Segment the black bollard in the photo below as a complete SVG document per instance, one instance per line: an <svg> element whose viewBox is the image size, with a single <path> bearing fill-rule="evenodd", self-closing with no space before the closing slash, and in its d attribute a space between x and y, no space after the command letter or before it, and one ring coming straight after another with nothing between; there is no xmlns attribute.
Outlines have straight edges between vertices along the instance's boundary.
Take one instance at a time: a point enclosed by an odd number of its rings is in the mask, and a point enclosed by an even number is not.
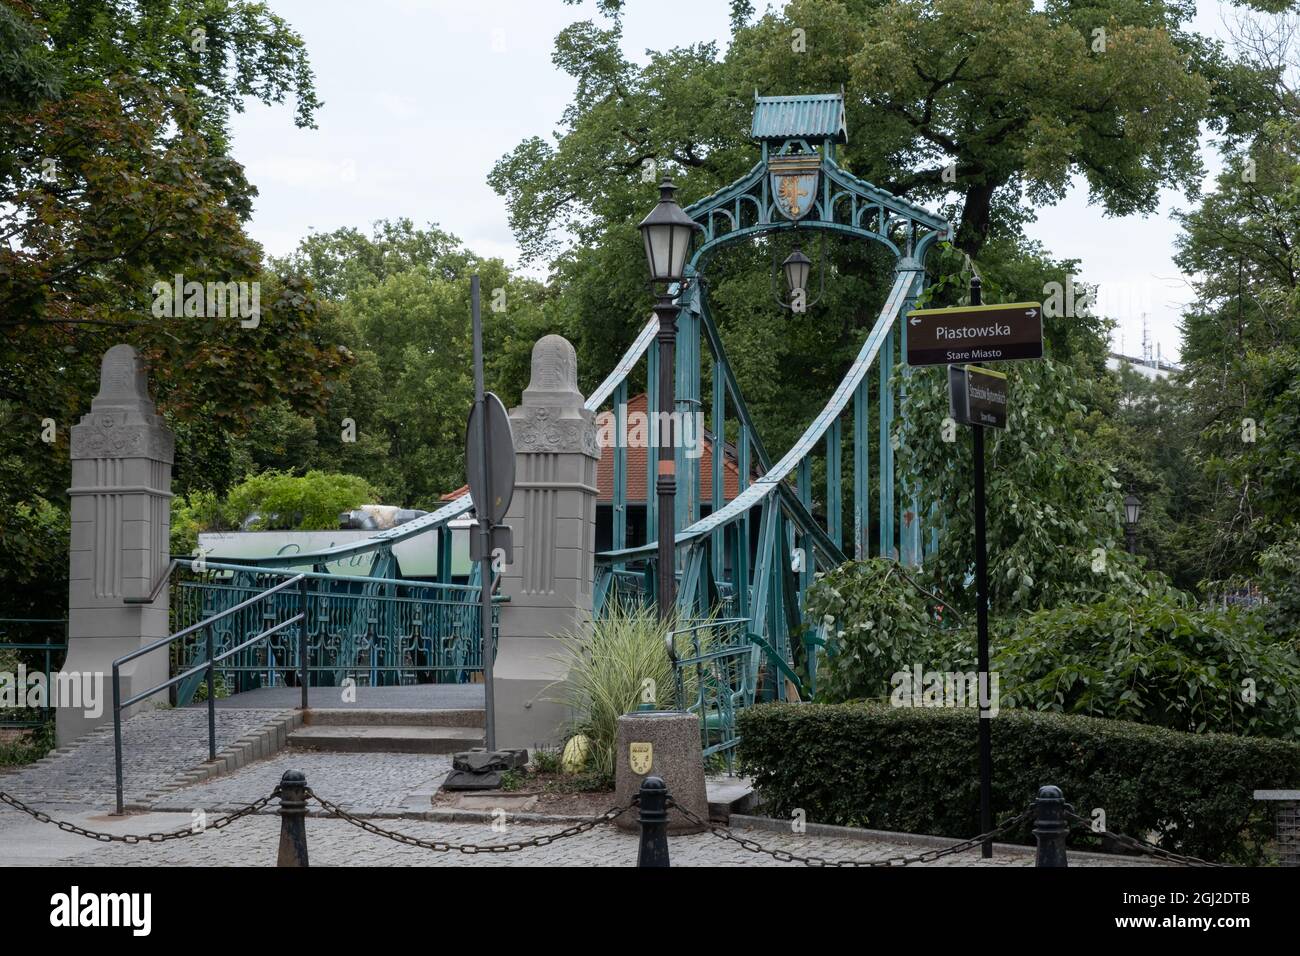
<svg viewBox="0 0 1300 956"><path fill-rule="evenodd" d="M667 808L668 792L665 782L657 776L649 776L643 780L639 793L639 822L642 829L638 857L638 867L670 867L667 834L668 812Z"/></svg>
<svg viewBox="0 0 1300 956"><path fill-rule="evenodd" d="M305 825L306 815L306 775L300 770L289 770L282 775L279 813L281 817L281 829L277 863L277 867L305 867L309 866Z"/></svg>
<svg viewBox="0 0 1300 956"><path fill-rule="evenodd" d="M1057 786L1047 785L1040 788L1035 803L1035 820L1033 831L1037 842L1036 867L1067 868L1066 840L1070 827L1065 817L1065 803L1062 792Z"/></svg>

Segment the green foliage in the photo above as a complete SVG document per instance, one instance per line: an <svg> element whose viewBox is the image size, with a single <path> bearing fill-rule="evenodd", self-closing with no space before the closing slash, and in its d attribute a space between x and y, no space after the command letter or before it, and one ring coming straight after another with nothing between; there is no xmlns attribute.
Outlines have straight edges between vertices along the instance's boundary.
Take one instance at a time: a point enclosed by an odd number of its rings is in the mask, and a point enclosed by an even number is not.
<svg viewBox="0 0 1300 956"><path fill-rule="evenodd" d="M1096 389L1070 366L1044 357L1042 361L1010 364L1006 368L1011 399L1006 430L993 430L986 438L986 472L990 605L997 612L1053 606L1063 601L1091 601L1115 592L1138 596L1162 590L1168 585L1144 571L1122 546L1123 492L1092 437L1092 413L1085 403ZM961 427L950 433L943 427L950 408L944 368L914 369L907 383L908 421L902 430L897 460L905 483L913 482L920 488L920 500L942 502L942 520L934 521L939 543L925 570L940 596L966 612L973 608L973 497L970 429Z"/></svg>
<svg viewBox="0 0 1300 956"><path fill-rule="evenodd" d="M125 2L37 0L0 4L0 234L0 400L0 525L10 531L9 547L21 553L52 525L67 525L68 433L95 394L103 351L121 341L137 346L148 366L153 396L178 436L178 488L223 487L244 472L229 465L230 450L264 405L283 400L300 413L321 406L347 361L317 300L302 283L263 270L260 250L242 230L256 192L228 152L228 117L251 97L268 105L294 96L299 124L309 124L316 104L301 38L261 3L184 0ZM181 273L187 281L260 282L260 324L249 329L230 319L158 318L149 310L152 285ZM66 537L37 553L1 556L0 593L9 611L34 601L57 606L66 598ZM55 423L53 442L44 437L47 418ZM30 515L63 512L33 524ZM39 586L24 582L40 566ZM193 45L200 27L206 44Z"/></svg>
<svg viewBox="0 0 1300 956"><path fill-rule="evenodd" d="M560 686L561 699L576 716L574 731L590 738L589 769L598 778L613 782L618 717L633 711L642 703L648 686L652 688L657 709L673 709L677 704L675 674L663 638L672 625L660 622L653 607L624 607L616 601L606 614L592 622L588 631L560 636L562 650L557 659L567 670L567 677Z"/></svg>
<svg viewBox="0 0 1300 956"><path fill-rule="evenodd" d="M1295 637L1295 544L1300 508L1300 307L1300 263L1293 238L1300 233L1300 101L1293 78L1300 61L1296 34L1285 18L1256 18L1233 25L1238 57L1222 83L1223 171L1197 207L1182 214L1176 261L1193 279L1198 298L1185 314L1183 350L1186 415L1196 438L1184 452L1196 479L1180 503L1183 534L1176 546L1209 592L1232 585L1261 584L1269 590L1272 625ZM1259 2L1258 7L1275 11L1281 4Z"/></svg>
<svg viewBox="0 0 1300 956"><path fill-rule="evenodd" d="M0 579L13 587L2 603L0 616L25 617L47 617L62 616L51 612L51 608L60 608L66 605L67 543L70 528L68 511L38 495L0 500ZM0 457L0 471L4 470L4 459Z"/></svg>
<svg viewBox="0 0 1300 956"><path fill-rule="evenodd" d="M536 773L557 774L563 771L562 759L563 747L554 747L540 746L530 750L531 766Z"/></svg>
<svg viewBox="0 0 1300 956"><path fill-rule="evenodd" d="M1210 731L1287 738L1300 738L1300 656L1292 642L1269 634L1270 606L1251 612L1192 607L1176 592L1162 590L1145 597L1108 595L1091 604L1069 604L1027 615L1007 616L994 621L990 667L1000 678L1001 707L1051 711L1128 720L1192 732ZM827 648L818 673L818 698L825 703L888 696L892 675L919 665L925 671L974 671L976 654L971 626L940 628L934 618L935 600L915 587L895 563L875 559L848 563L818 578L806 597L810 619L827 623Z"/></svg>
<svg viewBox="0 0 1300 956"><path fill-rule="evenodd" d="M301 477L272 470L258 475L250 476L230 491L222 510L225 517L236 528L249 516L258 515L251 530L283 529L308 530L337 528L340 513L374 501L374 491L365 480L356 476L312 471Z"/></svg>
<svg viewBox="0 0 1300 956"><path fill-rule="evenodd" d="M1163 598L1135 601L1111 597L1096 604L1066 606L1034 614L1017 622L1012 635L998 642L991 666L1001 674L1002 706L1056 711L1128 720L1190 732L1208 731L1300 739L1300 656L1290 643L1269 638L1258 613L1232 609L1194 609Z"/></svg>
<svg viewBox="0 0 1300 956"><path fill-rule="evenodd" d="M50 721L28 731L0 740L0 767L25 765L41 759L56 747L55 721Z"/></svg>
<svg viewBox="0 0 1300 956"><path fill-rule="evenodd" d="M529 379L531 348L539 336L554 329L546 316L541 285L512 274L499 259L479 260L454 236L433 225L419 229L409 219L376 222L370 236L350 227L308 237L278 267L299 275L332 298L352 364L351 372L332 395L325 413L303 417L286 408L264 411L257 441L247 448L248 471L269 467L317 468L359 474L384 493L385 503L434 509L444 494L464 483L463 449L465 420L472 401L472 382L469 277L477 271L481 278L487 385L512 405ZM355 441L342 441L339 423L348 418L355 424Z"/></svg>
<svg viewBox="0 0 1300 956"><path fill-rule="evenodd" d="M1161 847L1217 861L1259 864L1272 834L1272 816L1253 799L1254 789L1295 787L1300 780L1300 743L1216 734L1190 734L1132 723L1067 715L1004 710L991 722L994 818L1022 811L1043 785L1056 784L1079 813L1088 816L1095 807L1105 810L1107 830L1142 837L1155 832ZM972 710L888 707L876 704L762 705L740 714L742 772L751 775L773 817L786 816L799 807L815 822L966 838L978 833L977 713ZM1095 839L1075 829L1069 846L1091 849ZM1032 842L1026 823L1014 836L1021 842Z"/></svg>
<svg viewBox="0 0 1300 956"><path fill-rule="evenodd" d="M1260 611L1266 622L1269 633L1278 639L1287 639L1300 648L1300 527L1292 526L1286 534L1258 555L1260 570L1260 585L1269 602Z"/></svg>
<svg viewBox="0 0 1300 956"><path fill-rule="evenodd" d="M819 665L817 694L819 701L836 702L859 698L888 696L891 675L919 660L929 668L939 652L939 625L922 597L896 562L878 558L859 562L848 562L825 574L819 574L804 598L809 621L826 624L827 642L824 661Z"/></svg>

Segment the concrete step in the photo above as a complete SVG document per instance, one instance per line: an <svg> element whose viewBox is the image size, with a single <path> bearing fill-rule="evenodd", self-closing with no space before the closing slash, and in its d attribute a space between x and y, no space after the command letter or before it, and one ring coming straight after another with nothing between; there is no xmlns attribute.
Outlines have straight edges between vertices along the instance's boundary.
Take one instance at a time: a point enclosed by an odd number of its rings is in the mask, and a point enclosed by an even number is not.
<svg viewBox="0 0 1300 956"><path fill-rule="evenodd" d="M347 707L341 708L321 708L311 707L305 713L305 723L312 726L390 727L395 726L422 727L458 727L483 728L485 711L481 709L391 709Z"/></svg>
<svg viewBox="0 0 1300 956"><path fill-rule="evenodd" d="M290 748L335 752L366 753L407 753L448 754L484 745L482 729L473 727L437 726L316 724L301 727L288 736L288 744Z"/></svg>

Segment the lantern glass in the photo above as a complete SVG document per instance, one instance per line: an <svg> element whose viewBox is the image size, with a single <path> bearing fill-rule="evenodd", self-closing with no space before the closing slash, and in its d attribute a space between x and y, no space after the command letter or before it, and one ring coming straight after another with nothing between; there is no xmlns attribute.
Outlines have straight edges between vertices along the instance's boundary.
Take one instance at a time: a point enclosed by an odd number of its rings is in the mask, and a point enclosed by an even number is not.
<svg viewBox="0 0 1300 956"><path fill-rule="evenodd" d="M647 261L652 280L659 282L676 282L682 279L693 233L698 225L684 213L674 198L675 188L670 181L666 180L660 186L661 194L659 202L638 227L642 233Z"/></svg>
<svg viewBox="0 0 1300 956"><path fill-rule="evenodd" d="M1140 514L1140 502L1134 495L1130 494L1124 498L1124 505L1127 523L1131 525L1137 524Z"/></svg>
<svg viewBox="0 0 1300 956"><path fill-rule="evenodd" d="M784 261L782 265L790 292L794 295L806 290L812 262L797 247Z"/></svg>

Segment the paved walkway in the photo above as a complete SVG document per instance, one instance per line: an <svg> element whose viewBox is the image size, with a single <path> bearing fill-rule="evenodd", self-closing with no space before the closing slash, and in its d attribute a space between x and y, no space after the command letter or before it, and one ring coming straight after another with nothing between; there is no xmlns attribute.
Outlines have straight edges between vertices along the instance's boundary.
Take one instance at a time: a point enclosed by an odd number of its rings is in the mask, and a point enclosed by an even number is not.
<svg viewBox="0 0 1300 956"><path fill-rule="evenodd" d="M123 723L124 795L127 804L146 804L183 771L201 764L208 756L207 711L162 709L136 715ZM32 799L47 805L69 805L111 810L115 803L115 769L113 730L111 721L72 745L38 762L8 773L0 773L0 788L24 800ZM216 735L218 750L267 721L274 711L247 709L227 709L216 712Z"/></svg>
<svg viewBox="0 0 1300 956"><path fill-rule="evenodd" d="M101 843L64 833L21 816L9 808L0 808L0 865L153 866L272 866L276 860L280 824L277 816L265 814L244 818L224 829L166 843L130 845ZM545 846L512 853L436 852L399 844L336 819L310 818L307 822L310 863L319 866L634 866L639 843L637 835L608 826ZM739 833L770 848L831 859L880 860L923 851L928 848L742 829ZM568 824L512 824L507 820L504 832L495 832L490 825L399 820L379 821L380 825L424 839L485 845L518 841L564 829ZM670 857L674 866L798 866L803 864L783 863L707 833L670 837ZM121 818L79 816L77 822L103 831L144 833L192 826L190 813L151 813ZM1032 853L999 850L992 860L984 861L976 850L938 860L927 866L1031 867ZM1100 863L1094 858L1071 857L1071 866L1134 865L1126 861Z"/></svg>
<svg viewBox="0 0 1300 956"><path fill-rule="evenodd" d="M187 709L158 711L133 717L125 726L128 801L150 806L148 812L118 817L109 814L113 804L112 731L99 731L72 748L18 772L0 775L0 788L53 815L99 831L141 834L189 827L200 809L208 819L268 795L287 769L304 770L309 785L323 797L382 826L422 838L457 843L500 844L566 829L568 822L535 824L507 819L505 832L495 832L488 823L452 823L418 818L430 811L430 797L451 767L447 756L392 754L281 753L214 780L161 793L159 788L206 757L206 713ZM66 833L0 803L0 865L132 866L137 865L184 866L274 865L280 824L272 809L237 821L227 828L161 844L103 843ZM556 866L631 866L636 860L638 836L609 826L546 846L517 853L483 854L440 853L406 846L363 831L342 820L313 815L306 824L312 865L471 866L549 865ZM919 853L931 847L747 829L742 833L770 848L831 859L876 860ZM673 864L681 866L787 865L707 833L670 838ZM218 739L226 743L267 719L267 710L226 709L218 714ZM975 850L928 865L1032 866L1032 853L1000 850L991 861L983 861ZM1132 860L1079 857L1070 859L1072 865L1134 865Z"/></svg>

